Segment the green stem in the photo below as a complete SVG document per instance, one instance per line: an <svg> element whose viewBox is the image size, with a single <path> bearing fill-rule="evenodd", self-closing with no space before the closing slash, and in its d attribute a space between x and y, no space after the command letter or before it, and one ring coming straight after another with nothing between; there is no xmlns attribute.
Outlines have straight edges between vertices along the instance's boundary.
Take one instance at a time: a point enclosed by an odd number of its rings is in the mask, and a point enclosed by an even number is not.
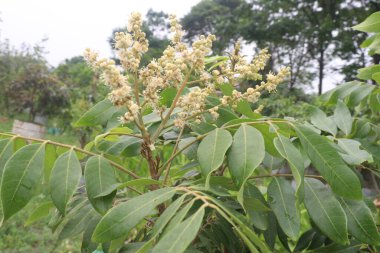
<svg viewBox="0 0 380 253"><path fill-rule="evenodd" d="M267 175L263 175L251 176L247 179L255 179L271 177L294 177L294 175L292 174L269 174ZM320 179L318 180L323 180L325 179L321 176L315 175L304 175L304 177L311 178Z"/></svg>
<svg viewBox="0 0 380 253"><path fill-rule="evenodd" d="M50 140L46 140L30 137L28 137L17 135L5 133L0 133L0 135L6 136L19 138L27 140L39 142L67 148L72 149L73 149L84 154L92 156L101 156L105 159L114 167L128 174L134 178L137 179L141 178L138 175L133 172L114 162L108 159L103 156L71 145L55 142Z"/></svg>
<svg viewBox="0 0 380 253"><path fill-rule="evenodd" d="M171 155L171 156L177 151L178 145L181 138L182 137L185 126L184 125L181 129L176 141L175 145L173 149L173 151ZM164 167L163 171L164 170L166 169L166 171L163 183L165 186L166 181L167 181L171 166L172 160L171 161L167 163L166 168Z"/></svg>
<svg viewBox="0 0 380 253"><path fill-rule="evenodd" d="M167 122L170 118L170 117L176 106L179 99L182 94L183 91L186 86L192 72L192 70L191 68L185 77L185 78L183 82L178 90L176 95L170 108L169 109L168 113L165 116L154 135L151 141L154 142L156 138L157 138Z"/></svg>

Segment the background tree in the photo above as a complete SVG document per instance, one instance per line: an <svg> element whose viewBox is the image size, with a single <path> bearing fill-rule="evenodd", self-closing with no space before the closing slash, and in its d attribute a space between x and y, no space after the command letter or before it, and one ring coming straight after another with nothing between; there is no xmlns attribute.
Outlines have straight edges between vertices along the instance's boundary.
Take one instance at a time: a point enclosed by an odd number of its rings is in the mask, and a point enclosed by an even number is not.
<svg viewBox="0 0 380 253"><path fill-rule="evenodd" d="M287 64L291 69L291 75L289 85L290 89L302 85L311 85L312 81L318 76L318 95L322 92L327 63L339 57L345 61L342 70L332 69L350 77L355 76L358 65L364 67L365 59L365 54L359 46L365 37L353 31L350 27L379 8L377 1L369 0L358 1L344 0L279 0L271 1L265 0L233 1L211 0L203 0L197 5L193 7L190 13L183 18L182 23L184 27L188 32L186 36L190 41L195 38L197 34L206 33L214 33L219 38L218 43L213 49L217 53L230 45L234 40L241 38L254 44L258 47L268 47L272 53L272 69L281 64ZM315 63L318 67L317 72L312 68Z"/></svg>
<svg viewBox="0 0 380 253"><path fill-rule="evenodd" d="M13 58L14 62L22 64L22 66L10 66L10 68L16 68L8 76L10 83L7 83L5 93L8 101L6 103L9 107L11 112L17 112L19 113L26 109L29 111L29 120L33 121L38 113L45 116L56 116L61 113L63 113L68 104L68 94L67 87L52 73L43 57L39 48L36 47L31 50L26 51L26 53L17 55Z"/></svg>

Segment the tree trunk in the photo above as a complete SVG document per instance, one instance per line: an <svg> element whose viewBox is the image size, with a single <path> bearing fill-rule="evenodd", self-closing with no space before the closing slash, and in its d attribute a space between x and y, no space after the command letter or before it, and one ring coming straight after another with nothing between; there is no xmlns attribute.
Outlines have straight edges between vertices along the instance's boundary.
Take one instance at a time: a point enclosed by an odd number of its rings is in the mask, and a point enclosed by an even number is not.
<svg viewBox="0 0 380 253"><path fill-rule="evenodd" d="M318 95L321 95L322 93L323 83L324 61L324 49L321 48L319 52L320 53L319 60L319 78L318 91Z"/></svg>

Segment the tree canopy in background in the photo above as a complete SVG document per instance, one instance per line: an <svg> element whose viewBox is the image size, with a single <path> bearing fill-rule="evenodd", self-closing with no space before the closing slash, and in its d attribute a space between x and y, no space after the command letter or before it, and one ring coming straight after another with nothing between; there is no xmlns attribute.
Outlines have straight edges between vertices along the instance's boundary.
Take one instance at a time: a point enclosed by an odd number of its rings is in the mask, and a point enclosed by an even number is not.
<svg viewBox="0 0 380 253"><path fill-rule="evenodd" d="M232 45L239 37L249 43L254 42L258 48L268 47L272 53L273 67L284 64L291 68L290 87L311 85L317 75L318 81L318 95L322 92L324 78L326 74L328 63L339 57L345 61L341 73L350 78L356 75L355 68L364 66L366 62L365 54L359 46L364 39L364 35L354 32L350 27L362 20L371 13L380 9L380 5L377 1L371 0L358 1L342 0L276 0L272 1L264 0L251 0L247 1L241 0L228 1L218 0L204 0L192 8L191 12L182 19L182 24L188 32L186 36L191 42L197 35L205 33L212 33L219 37L214 51L220 52ZM315 64L319 68L312 68Z"/></svg>

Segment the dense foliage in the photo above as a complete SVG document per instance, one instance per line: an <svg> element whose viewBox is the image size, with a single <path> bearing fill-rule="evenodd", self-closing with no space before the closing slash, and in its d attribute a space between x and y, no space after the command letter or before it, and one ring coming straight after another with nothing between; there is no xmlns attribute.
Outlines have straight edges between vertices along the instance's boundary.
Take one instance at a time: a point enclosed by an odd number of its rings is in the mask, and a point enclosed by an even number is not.
<svg viewBox="0 0 380 253"><path fill-rule="evenodd" d="M103 126L106 131L82 148L54 142L2 133L0 142L1 202L2 222L11 222L10 218L19 211L37 194L43 194L47 200L34 211L27 221L28 225L52 213L49 225L58 235L59 241L82 234L82 252L91 252L100 247L106 252L302 252L338 252L377 251L380 239L375 220L377 210L367 196L363 194L363 169L376 176L379 172L379 129L380 86L359 82L349 82L321 96L321 100L327 108L327 114L318 107L309 106L310 116L308 121L291 118L275 118L262 115L264 108L257 105L262 93L271 93L288 77L289 68L281 68L278 73L262 74L270 54L264 49L249 63L241 55L239 42L228 56L209 57L214 36L201 37L189 48L182 42L183 30L174 16L170 17L172 36L171 43L160 58L141 68L142 55L148 51L148 42L141 28L142 22L140 14L132 14L127 28L129 33L117 32L115 39L115 47L125 73L120 72L114 61L100 58L93 52L87 49L85 56L89 64L102 74L102 78L111 91L108 97L94 106L75 123L79 127ZM355 28L362 31L380 33L380 13L375 13ZM379 68L375 65L360 71L359 78L378 81ZM378 51L380 38L377 34L365 42L365 46ZM247 79L255 83L254 88L238 91L240 83Z"/></svg>

